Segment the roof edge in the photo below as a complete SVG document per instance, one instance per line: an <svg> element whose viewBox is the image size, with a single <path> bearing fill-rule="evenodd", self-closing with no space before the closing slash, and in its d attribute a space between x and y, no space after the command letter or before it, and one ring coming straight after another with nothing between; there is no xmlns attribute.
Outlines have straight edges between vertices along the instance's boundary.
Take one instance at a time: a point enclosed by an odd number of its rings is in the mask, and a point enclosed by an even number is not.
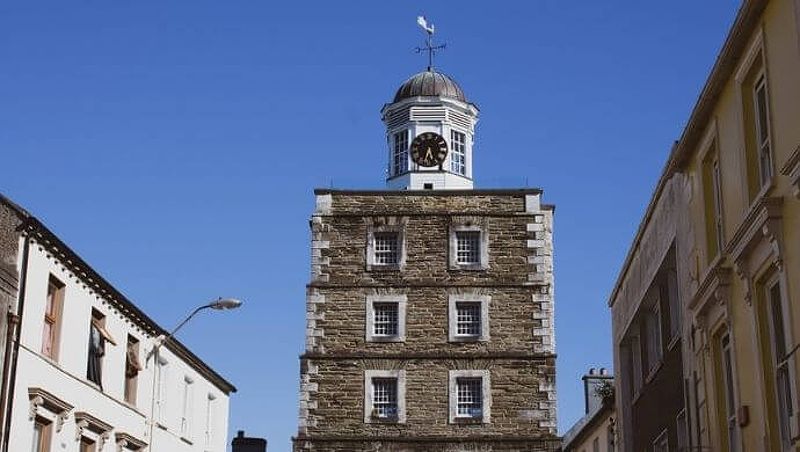
<svg viewBox="0 0 800 452"><path fill-rule="evenodd" d="M654 211L655 205L660 197L667 182L679 169L684 168L694 150L694 146L700 139L704 130L701 126L707 121L716 106L722 90L734 72L738 57L742 53L759 21L759 19L769 0L744 0L739 10L701 92L690 114L689 119L679 139L674 143L638 228L608 300L607 305L612 308L631 263Z"/></svg>
<svg viewBox="0 0 800 452"><path fill-rule="evenodd" d="M543 190L539 188L497 189L457 189L435 190L394 190L386 189L382 190L372 189L344 189L322 188L314 188L314 195L336 194L349 195L380 196L452 196L507 195L542 194Z"/></svg>
<svg viewBox="0 0 800 452"><path fill-rule="evenodd" d="M64 264L76 271L77 275L91 286L95 287L100 294L107 298L109 302L122 308L121 311L130 317L146 330L155 335L169 335L167 331L146 314L102 276L98 273L82 258L39 220L34 216L4 195L0 194L0 202L7 205L21 217L25 222L23 233L28 234L35 234L44 239L45 244L62 252ZM213 369L178 340L173 337L165 344L167 348L180 358L184 360L221 390L228 394L237 392L236 387Z"/></svg>

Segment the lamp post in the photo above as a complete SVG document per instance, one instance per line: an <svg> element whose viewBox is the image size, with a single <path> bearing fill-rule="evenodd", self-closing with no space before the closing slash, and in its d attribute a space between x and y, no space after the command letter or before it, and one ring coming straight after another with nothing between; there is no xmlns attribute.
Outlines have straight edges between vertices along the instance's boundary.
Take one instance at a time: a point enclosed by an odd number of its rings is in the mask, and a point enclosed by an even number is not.
<svg viewBox="0 0 800 452"><path fill-rule="evenodd" d="M220 298L207 304L199 306L195 309L171 331L167 335L161 334L155 338L153 347L147 356L146 361L152 356L154 365L153 372L153 378L151 392L151 400L149 428L149 440L148 451L152 452L156 451L153 447L154 440L155 410L156 392L160 384L160 348L169 340L186 324L196 315L200 312L206 309L211 309L223 311L239 308L244 303L240 300L232 298Z"/></svg>

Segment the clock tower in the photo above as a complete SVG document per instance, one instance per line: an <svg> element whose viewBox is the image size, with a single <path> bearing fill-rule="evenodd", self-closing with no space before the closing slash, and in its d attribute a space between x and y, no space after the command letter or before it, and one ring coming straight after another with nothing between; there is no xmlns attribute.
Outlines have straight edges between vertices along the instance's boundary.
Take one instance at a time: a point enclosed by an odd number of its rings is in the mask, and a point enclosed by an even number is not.
<svg viewBox="0 0 800 452"><path fill-rule="evenodd" d="M473 189L472 153L474 140L474 131L478 118L478 108L468 100L459 85L449 76L430 68L416 74L404 82L397 91L392 102L384 106L381 112L386 131L388 150L387 187L391 189L415 190L430 189Z"/></svg>
<svg viewBox="0 0 800 452"><path fill-rule="evenodd" d="M428 68L405 81L381 112L388 144L387 190L315 189L316 206L311 218L311 278L306 287L306 347L300 358L300 393L298 433L293 439L293 452L551 452L559 449L556 412L552 225L554 206L544 203L539 188L473 189L473 142L478 110L452 78L432 68L433 51L443 47L431 44L434 28L421 16L417 21L427 33Z"/></svg>

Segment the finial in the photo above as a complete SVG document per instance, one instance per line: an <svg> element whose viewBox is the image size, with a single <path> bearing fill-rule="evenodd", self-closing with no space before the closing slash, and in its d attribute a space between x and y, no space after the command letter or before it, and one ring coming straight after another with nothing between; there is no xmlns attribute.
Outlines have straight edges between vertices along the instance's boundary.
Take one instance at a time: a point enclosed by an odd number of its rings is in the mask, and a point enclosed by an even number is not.
<svg viewBox="0 0 800 452"><path fill-rule="evenodd" d="M442 44L434 47L432 40L435 28L432 22L429 26L427 19L423 16L418 16L417 21L418 25L427 33L427 37L425 47L416 47L415 49L416 53L421 53L424 51L428 53L428 71L433 71L433 59L435 52L446 48L446 44Z"/></svg>

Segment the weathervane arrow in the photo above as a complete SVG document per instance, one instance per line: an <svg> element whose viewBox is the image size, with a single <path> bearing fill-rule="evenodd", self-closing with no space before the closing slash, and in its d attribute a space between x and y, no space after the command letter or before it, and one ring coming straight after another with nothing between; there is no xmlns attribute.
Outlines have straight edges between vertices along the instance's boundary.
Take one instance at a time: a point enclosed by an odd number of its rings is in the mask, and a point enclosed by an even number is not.
<svg viewBox="0 0 800 452"><path fill-rule="evenodd" d="M427 37L425 47L415 47L416 54L417 53L427 52L429 60L428 67L428 71L432 71L433 67L433 58L436 51L446 48L446 44L442 44L434 47L432 40L435 30L435 26L431 23L430 25L424 16L417 16L417 24L427 33Z"/></svg>

